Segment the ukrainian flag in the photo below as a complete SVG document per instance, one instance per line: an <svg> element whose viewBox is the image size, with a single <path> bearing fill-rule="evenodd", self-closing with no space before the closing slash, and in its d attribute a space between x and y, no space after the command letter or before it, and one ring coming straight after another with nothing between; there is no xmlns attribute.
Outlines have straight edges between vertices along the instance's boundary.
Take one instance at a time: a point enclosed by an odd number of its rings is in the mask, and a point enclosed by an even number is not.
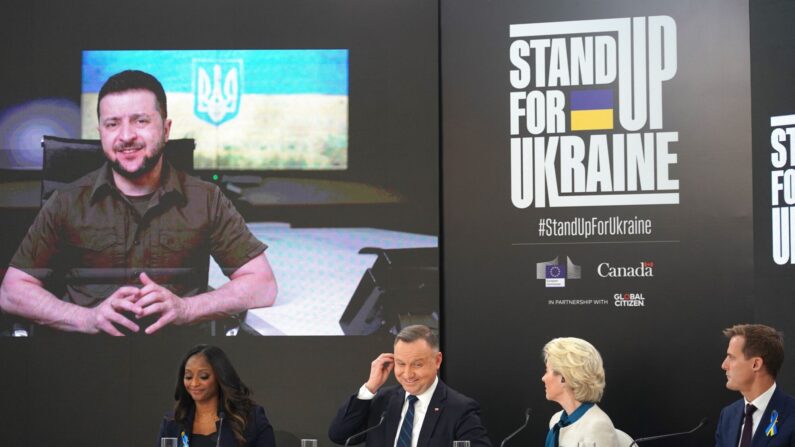
<svg viewBox="0 0 795 447"><path fill-rule="evenodd" d="M601 130L614 128L613 91L610 89L601 89L597 90L581 90L571 92L570 99L570 122L572 131Z"/></svg>
<svg viewBox="0 0 795 447"><path fill-rule="evenodd" d="M98 138L96 108L99 90L109 76L126 69L138 69L150 73L161 82L167 94L168 114L173 121L170 138L191 138L195 140L194 165L195 169L286 170L343 170L348 168L348 49L234 50L163 50L83 51L83 83L81 105L83 138ZM209 86L214 89L214 67L219 67L221 79L214 100L224 106L209 114L209 106L200 107L201 99L210 102L201 91L202 71L207 74Z"/></svg>

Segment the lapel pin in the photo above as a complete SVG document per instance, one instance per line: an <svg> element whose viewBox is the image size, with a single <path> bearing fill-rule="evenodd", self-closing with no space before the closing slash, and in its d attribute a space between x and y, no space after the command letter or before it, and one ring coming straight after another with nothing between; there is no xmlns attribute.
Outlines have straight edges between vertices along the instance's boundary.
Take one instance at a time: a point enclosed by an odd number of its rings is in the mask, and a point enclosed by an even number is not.
<svg viewBox="0 0 795 447"><path fill-rule="evenodd" d="M777 425L779 416L778 412L774 409L771 414L770 423L765 430L767 436L772 437L776 435L778 431Z"/></svg>

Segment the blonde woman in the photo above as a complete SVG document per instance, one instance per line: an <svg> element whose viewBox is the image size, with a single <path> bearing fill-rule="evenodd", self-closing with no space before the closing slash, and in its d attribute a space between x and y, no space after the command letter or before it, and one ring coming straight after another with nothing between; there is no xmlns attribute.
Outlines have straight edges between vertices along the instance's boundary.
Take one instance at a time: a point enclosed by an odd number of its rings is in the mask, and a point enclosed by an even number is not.
<svg viewBox="0 0 795 447"><path fill-rule="evenodd" d="M597 404L601 399L605 385L605 376L602 359L598 351L587 341L577 338L556 338L547 343L543 349L543 355L546 371L542 378L547 400L557 402L563 409L552 416L545 447L576 447L580 446L617 447L618 443L614 426L605 412L601 410Z"/></svg>

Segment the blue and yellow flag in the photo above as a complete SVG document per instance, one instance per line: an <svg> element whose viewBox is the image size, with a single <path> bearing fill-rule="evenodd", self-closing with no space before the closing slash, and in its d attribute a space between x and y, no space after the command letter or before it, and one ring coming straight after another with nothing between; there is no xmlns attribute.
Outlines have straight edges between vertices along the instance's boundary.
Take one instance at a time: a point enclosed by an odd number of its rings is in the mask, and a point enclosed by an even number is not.
<svg viewBox="0 0 795 447"><path fill-rule="evenodd" d="M570 119L572 131L601 130L614 129L613 91L610 89L597 89L595 90L581 90L571 92L570 101Z"/></svg>
<svg viewBox="0 0 795 447"><path fill-rule="evenodd" d="M83 138L98 138L96 110L99 90L109 76L124 70L135 69L150 73L161 82L167 95L168 115L173 121L170 138L191 138L195 140L194 165L196 169L233 169L342 170L348 168L348 49L292 49L288 50L167 50L83 51L81 112Z"/></svg>

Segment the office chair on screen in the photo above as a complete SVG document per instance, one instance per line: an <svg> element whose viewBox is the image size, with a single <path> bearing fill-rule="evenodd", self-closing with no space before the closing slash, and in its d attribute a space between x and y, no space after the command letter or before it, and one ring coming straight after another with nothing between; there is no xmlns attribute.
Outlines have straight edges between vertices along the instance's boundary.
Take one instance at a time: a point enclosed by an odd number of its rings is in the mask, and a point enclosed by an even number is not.
<svg viewBox="0 0 795 447"><path fill-rule="evenodd" d="M76 180L94 170L98 169L106 160L99 140L70 139L51 136L43 136L42 141L43 159L41 198L43 204L51 195L57 189ZM195 147L195 139L175 139L168 141L164 150L164 156L175 168L189 173L193 173L193 154Z"/></svg>

